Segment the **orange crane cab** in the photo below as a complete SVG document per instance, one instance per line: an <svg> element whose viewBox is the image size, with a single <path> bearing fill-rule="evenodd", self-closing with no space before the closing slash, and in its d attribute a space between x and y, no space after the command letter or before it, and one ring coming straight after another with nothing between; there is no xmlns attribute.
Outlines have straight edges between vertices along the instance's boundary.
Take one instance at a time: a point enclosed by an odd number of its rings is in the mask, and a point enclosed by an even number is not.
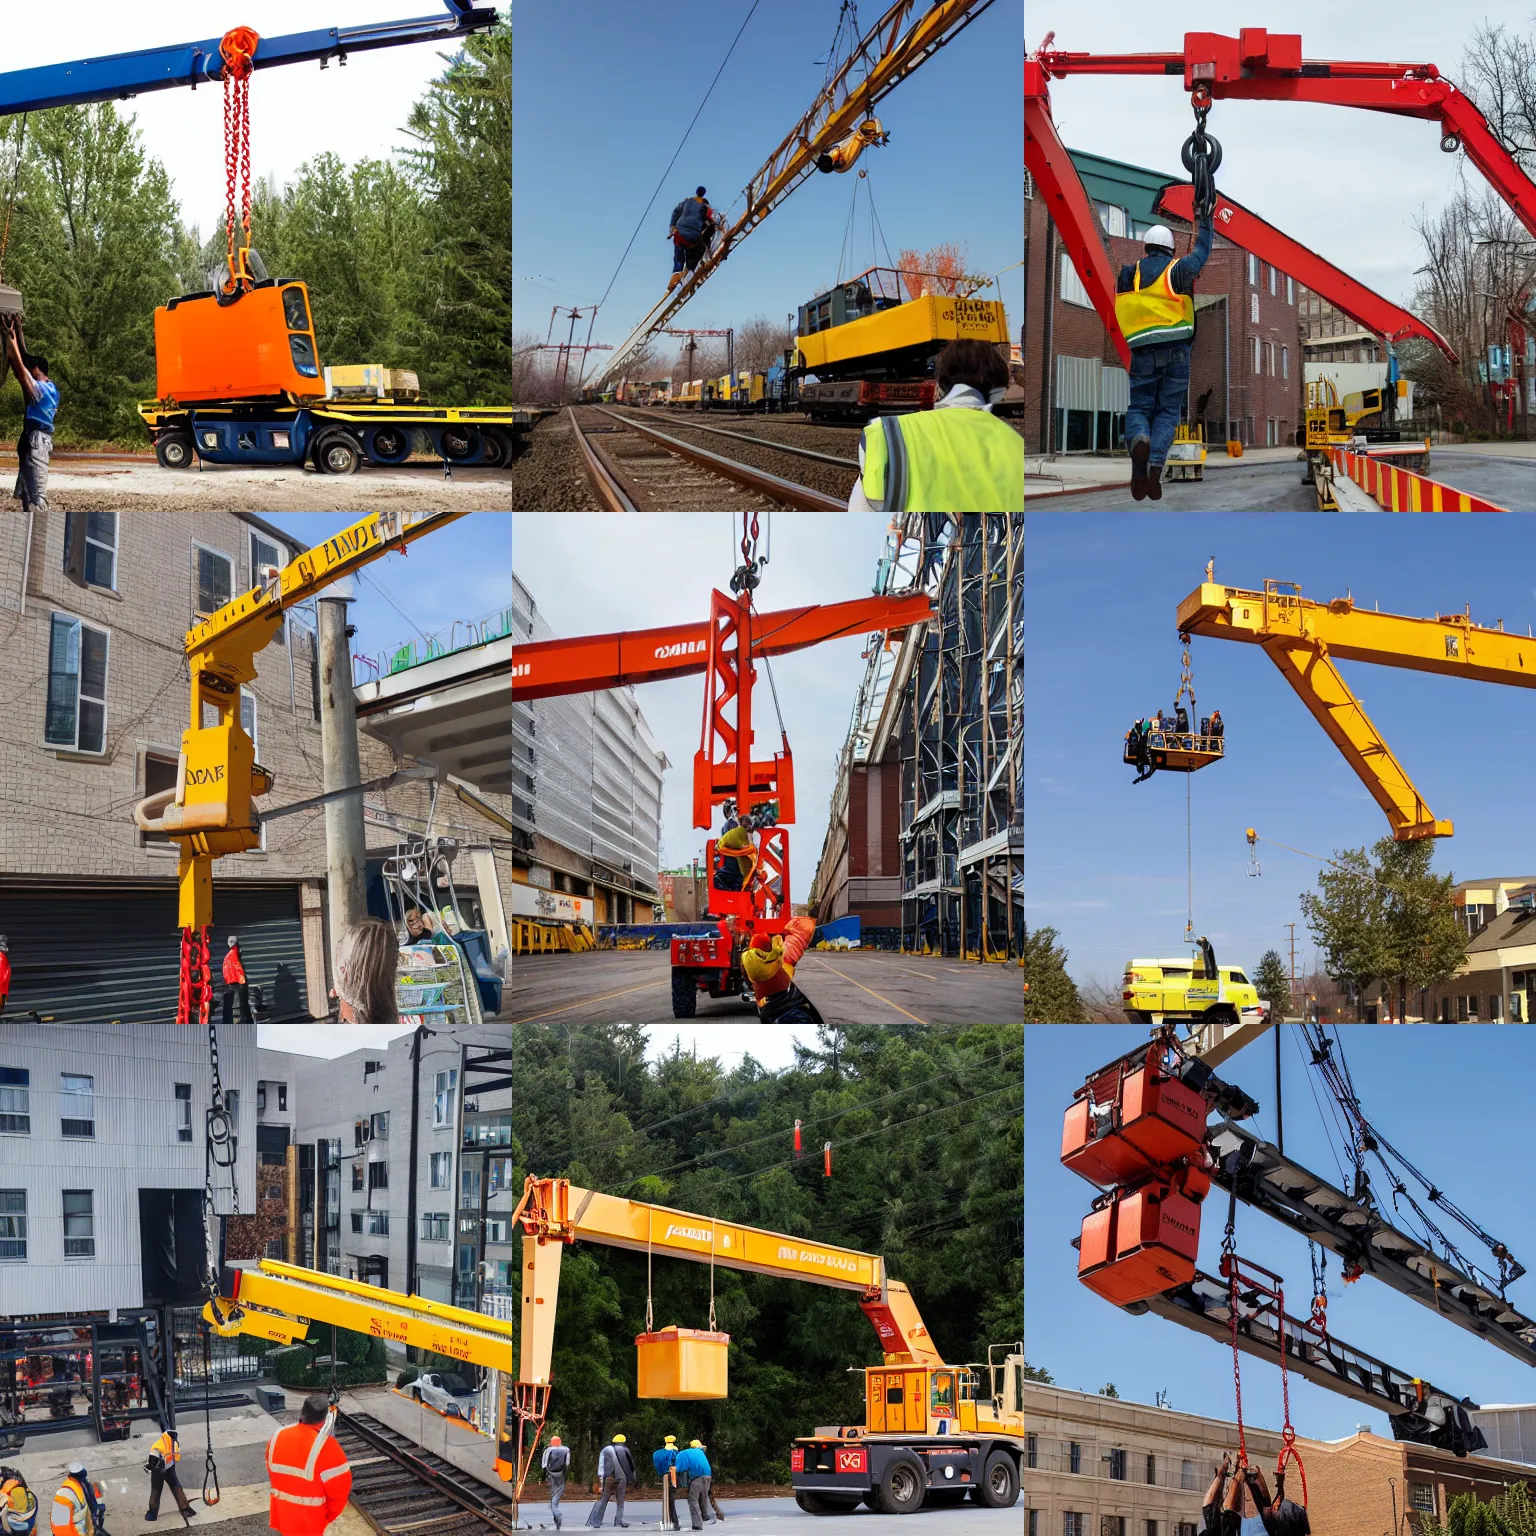
<svg viewBox="0 0 1536 1536"><path fill-rule="evenodd" d="M228 304L209 292L176 298L154 312L158 398L168 404L184 405L233 400L285 398L295 405L324 398L326 391L306 285L299 281L260 285Z"/></svg>

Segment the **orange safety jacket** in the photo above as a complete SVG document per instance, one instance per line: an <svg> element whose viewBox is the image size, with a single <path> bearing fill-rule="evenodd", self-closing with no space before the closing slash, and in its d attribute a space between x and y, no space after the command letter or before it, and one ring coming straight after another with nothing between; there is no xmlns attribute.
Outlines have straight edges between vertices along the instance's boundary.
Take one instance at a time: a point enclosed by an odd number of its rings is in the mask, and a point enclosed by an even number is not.
<svg viewBox="0 0 1536 1536"><path fill-rule="evenodd" d="M223 979L227 984L236 985L245 983L247 979L240 957L238 949L231 948L227 950L222 969Z"/></svg>
<svg viewBox="0 0 1536 1536"><path fill-rule="evenodd" d="M268 1443L266 1458L270 1484L269 1525L282 1536L321 1536L327 1525L338 1517L348 1501L352 1481L350 1463L333 1434L320 1432L324 1427L299 1423L279 1429Z"/></svg>
<svg viewBox="0 0 1536 1536"><path fill-rule="evenodd" d="M77 1477L69 1476L55 1494L51 1512L51 1524L53 1536L93 1536L94 1524L91 1514L90 1503ZM98 1502L103 1502L100 1487L93 1483L92 1490Z"/></svg>
<svg viewBox="0 0 1536 1536"><path fill-rule="evenodd" d="M181 1459L181 1451L178 1443L167 1429L153 1443L150 1449L150 1456L158 1455L167 1467L172 1466Z"/></svg>

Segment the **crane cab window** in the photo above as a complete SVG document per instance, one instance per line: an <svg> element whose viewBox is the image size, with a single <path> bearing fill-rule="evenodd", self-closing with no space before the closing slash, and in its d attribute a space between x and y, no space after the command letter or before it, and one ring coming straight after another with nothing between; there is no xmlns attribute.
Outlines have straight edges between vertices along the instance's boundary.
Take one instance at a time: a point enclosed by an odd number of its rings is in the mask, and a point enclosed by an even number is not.
<svg viewBox="0 0 1536 1536"><path fill-rule="evenodd" d="M931 1381L931 1411L937 1416L952 1417L955 1409L955 1379L953 1371L934 1372Z"/></svg>
<svg viewBox="0 0 1536 1536"><path fill-rule="evenodd" d="M310 331L309 313L304 290L301 286L295 285L283 289L283 303L285 317L288 329L292 332Z"/></svg>

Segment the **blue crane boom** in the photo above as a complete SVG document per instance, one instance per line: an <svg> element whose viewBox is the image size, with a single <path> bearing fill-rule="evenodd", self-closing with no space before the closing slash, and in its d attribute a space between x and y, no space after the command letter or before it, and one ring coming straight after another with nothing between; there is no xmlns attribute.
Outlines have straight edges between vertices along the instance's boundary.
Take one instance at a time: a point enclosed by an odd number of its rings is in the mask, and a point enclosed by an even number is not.
<svg viewBox="0 0 1536 1536"><path fill-rule="evenodd" d="M109 55L66 63L0 73L0 117L57 107L129 98L146 92L222 81L223 71L219 37L197 42ZM344 60L349 53L423 42L448 41L488 29L497 19L495 8L473 5L470 0L442 0L446 14L344 28L334 27L262 39L253 61L256 70L317 60L324 66L333 58Z"/></svg>

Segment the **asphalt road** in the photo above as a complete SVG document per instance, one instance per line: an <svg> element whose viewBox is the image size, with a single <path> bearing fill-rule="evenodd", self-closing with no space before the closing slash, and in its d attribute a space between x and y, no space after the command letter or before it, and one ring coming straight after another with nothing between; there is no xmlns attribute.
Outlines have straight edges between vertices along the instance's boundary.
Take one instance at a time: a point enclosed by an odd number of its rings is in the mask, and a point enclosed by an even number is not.
<svg viewBox="0 0 1536 1536"><path fill-rule="evenodd" d="M1023 1022L1022 972L1016 965L982 964L871 951L813 951L797 966L796 981L829 1023L888 1023L902 1020L938 1024ZM513 956L511 981L504 997L502 1016L515 1024L558 1019L598 1022L671 1023L670 958L666 952L641 950ZM740 1021L755 1018L755 1008L739 1000L711 999L700 993L696 1017L700 1020Z"/></svg>
<svg viewBox="0 0 1536 1536"><path fill-rule="evenodd" d="M1301 484L1302 465L1296 461L1208 466L1205 481L1166 484L1161 501L1133 501L1127 489L1054 496L1039 503L1038 511L1113 510L1153 512L1202 510L1221 511L1317 511L1314 487ZM1536 459L1459 452L1454 448L1437 447L1432 451L1430 477L1514 511L1536 511Z"/></svg>
<svg viewBox="0 0 1536 1536"><path fill-rule="evenodd" d="M757 1536L770 1536L779 1531L804 1530L819 1520L823 1529L848 1530L867 1536L873 1533L931 1533L935 1536L1016 1536L1023 1526L1020 1504L1011 1509L989 1509L967 1503L953 1508L919 1510L911 1514L894 1516L870 1511L862 1506L847 1517L819 1517L802 1512L791 1497L740 1500L721 1498L728 1511L724 1522L715 1522L722 1536L725 1522L738 1531L749 1528ZM661 1530L659 1501L649 1506L631 1501L625 1509L630 1529ZM522 1528L554 1530L547 1505L523 1503L520 1512ZM591 1505L574 1503L562 1501L563 1530L580 1533ZM613 1529L613 1505L609 1506L604 1529ZM687 1518L682 1519L682 1531L689 1531Z"/></svg>

